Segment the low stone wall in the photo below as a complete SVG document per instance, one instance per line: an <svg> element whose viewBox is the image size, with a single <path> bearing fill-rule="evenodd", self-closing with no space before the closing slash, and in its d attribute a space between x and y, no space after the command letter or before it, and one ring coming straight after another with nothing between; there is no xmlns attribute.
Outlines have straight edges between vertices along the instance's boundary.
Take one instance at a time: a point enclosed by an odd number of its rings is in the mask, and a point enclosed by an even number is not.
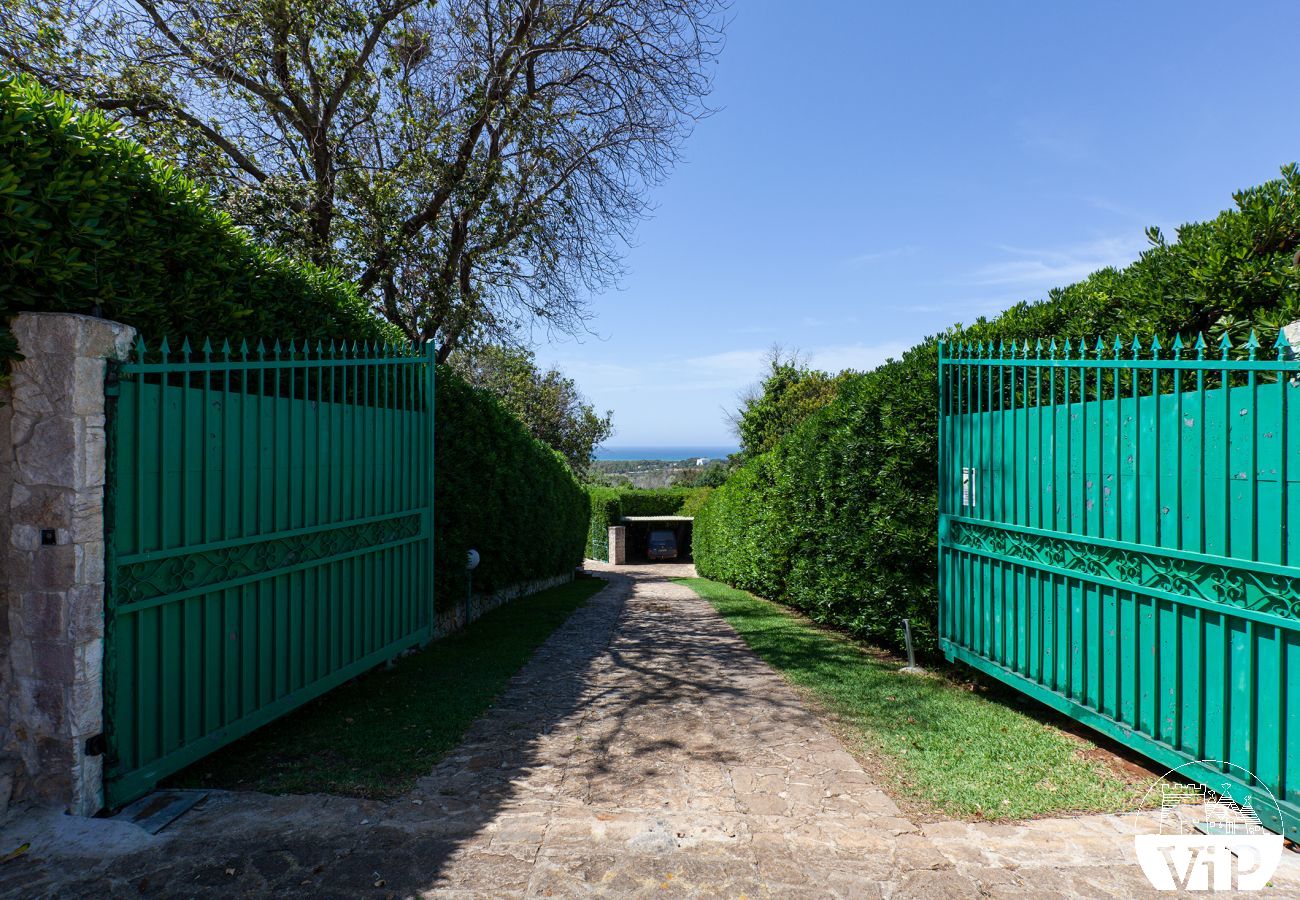
<svg viewBox="0 0 1300 900"><path fill-rule="evenodd" d="M473 594L462 599L453 606L438 613L435 629L434 640L458 631L488 612L505 604L560 585L573 581L574 573L560 575L519 583L490 594Z"/></svg>

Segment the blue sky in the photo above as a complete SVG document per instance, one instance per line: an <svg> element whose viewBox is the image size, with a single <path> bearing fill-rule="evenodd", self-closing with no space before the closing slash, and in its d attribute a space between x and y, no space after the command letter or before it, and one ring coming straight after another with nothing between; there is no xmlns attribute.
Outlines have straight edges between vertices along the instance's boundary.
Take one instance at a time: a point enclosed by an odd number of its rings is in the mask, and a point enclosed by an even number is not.
<svg viewBox="0 0 1300 900"><path fill-rule="evenodd" d="M1073 281L1102 266L1129 262L1147 245L1142 229L1209 217L1231 205L1231 191L1275 177L1280 164L1300 158L1296 81L1300 4L1290 2L894 2L737 0L711 102L721 110L700 124L685 147L686 161L654 195L656 214L638 230L623 289L593 298L592 336L538 345L538 360L566 370L600 409L614 409L616 432L609 445L733 444L724 413L760 374L763 355L773 343L806 352L821 369L869 368L928 334Z"/></svg>

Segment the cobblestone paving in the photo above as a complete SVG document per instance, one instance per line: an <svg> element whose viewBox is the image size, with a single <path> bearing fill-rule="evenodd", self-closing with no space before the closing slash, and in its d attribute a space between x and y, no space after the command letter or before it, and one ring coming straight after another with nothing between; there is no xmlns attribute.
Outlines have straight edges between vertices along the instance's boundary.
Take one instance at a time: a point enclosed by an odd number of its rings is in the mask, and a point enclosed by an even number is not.
<svg viewBox="0 0 1300 900"><path fill-rule="evenodd" d="M378 803L323 796L287 797L217 793L154 839L132 826L108 822L80 823L79 839L35 839L29 856L0 866L0 892L19 896L301 896L320 897L687 896L808 897L1143 896L1153 894L1132 857L1133 817L1097 816L1004 826L943 822L920 826L909 820L775 672L755 657L708 604L666 578L691 573L688 565L603 570L612 583L554 634L458 748L401 801ZM1276 881L1279 895L1300 896L1298 866L1288 858Z"/></svg>

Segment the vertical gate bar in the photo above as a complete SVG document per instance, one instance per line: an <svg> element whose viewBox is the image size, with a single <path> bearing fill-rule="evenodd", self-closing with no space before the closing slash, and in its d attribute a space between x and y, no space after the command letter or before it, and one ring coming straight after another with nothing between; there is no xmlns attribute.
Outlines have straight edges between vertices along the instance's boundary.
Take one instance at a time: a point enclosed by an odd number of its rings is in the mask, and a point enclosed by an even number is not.
<svg viewBox="0 0 1300 900"><path fill-rule="evenodd" d="M1163 502L1163 485L1164 477L1163 454L1165 443L1161 427L1162 413L1161 369L1152 365L1153 438L1153 473L1154 501L1152 505L1154 513L1154 531L1152 542L1154 546L1160 547L1165 545L1164 527L1165 509ZM1153 363L1159 360L1162 346L1156 333L1152 339L1151 358Z"/></svg>
<svg viewBox="0 0 1300 900"><path fill-rule="evenodd" d="M356 517L355 503L356 431L355 416L356 375L354 359L358 348L354 340L350 348L345 340L343 349L345 359L341 374L343 382L343 393L340 399L341 423L340 439L343 446L344 463L340 486L340 521ZM348 581L355 564L353 561L342 561L337 564L338 583L336 588L339 610L339 624L338 665L345 665L353 657L354 621L353 606L355 602L353 587Z"/></svg>
<svg viewBox="0 0 1300 900"><path fill-rule="evenodd" d="M134 545L131 549L136 553L147 549L144 529L145 511L145 473L144 468L145 454L137 450L134 454L134 500L133 505ZM146 389L147 377L144 373L137 373L131 377L131 386L135 393L134 414L134 434L137 448L141 447L144 436L144 416L143 409L147 393ZM142 364L146 361L147 349L143 337L137 337L135 348L135 361Z"/></svg>
<svg viewBox="0 0 1300 900"><path fill-rule="evenodd" d="M1058 367L1056 363L1057 347L1054 337L1047 350L1052 363L1049 369L1049 392L1052 414L1051 441L1051 454L1050 489L1046 498L1049 506L1051 529L1056 531L1059 527L1058 519L1060 490L1058 433L1060 403L1057 396L1057 371ZM1055 579L1053 579L1053 591L1055 591Z"/></svg>
<svg viewBox="0 0 1300 900"><path fill-rule="evenodd" d="M1074 510L1073 497L1074 491L1072 465L1073 459L1073 425L1071 387L1071 342L1067 337L1064 347L1064 364L1063 368L1065 423L1065 452L1064 461L1066 514L1065 519L1065 530L1070 532L1074 531Z"/></svg>
<svg viewBox="0 0 1300 900"><path fill-rule="evenodd" d="M431 635L436 625L436 582L435 578L436 566L434 532L436 520L436 427L435 423L436 383L436 349L430 341L427 346L428 357L426 390L427 438L427 451L425 463L421 468L424 473L425 484L428 496L428 563L426 570L429 598L429 627Z"/></svg>
<svg viewBox="0 0 1300 900"><path fill-rule="evenodd" d="M358 491L356 515L360 517L370 516L371 512L371 471L370 442L373 425L370 417L371 409L370 403L371 351L369 341L361 344L361 354L358 359L357 370L359 381L358 395L354 400L356 412L360 421L358 455ZM364 611L362 621L362 641L358 649L358 653L364 652Z"/></svg>
<svg viewBox="0 0 1300 900"><path fill-rule="evenodd" d="M1095 511L1095 535L1105 537L1105 496L1104 422L1105 413L1102 359L1105 350L1101 337L1097 337L1094 351L1097 363L1095 368L1094 407L1097 420L1096 437L1096 450L1093 507ZM1102 592L1099 588L1096 593L1099 604Z"/></svg>
<svg viewBox="0 0 1300 900"><path fill-rule="evenodd" d="M1275 631L1278 650L1277 697L1275 720L1278 732L1275 747L1277 755L1277 770L1274 793L1283 796L1294 796L1288 753L1289 660L1286 633L1278 627ZM1285 368L1279 368L1276 375L1278 387L1278 427L1279 453L1278 479L1279 487L1279 532L1280 544L1278 560L1282 565L1292 565L1288 536L1289 512L1288 452L1290 419L1287 414L1289 374ZM1277 363L1284 363L1292 352L1283 330L1279 329L1275 345ZM1287 835L1294 841L1299 836L1292 827Z"/></svg>
<svg viewBox="0 0 1300 900"><path fill-rule="evenodd" d="M380 457L383 462L384 494L383 510L387 515L395 512L397 508L394 502L394 469L397 421L394 405L393 377L396 369L392 344L385 344L384 361L382 370L383 396L382 412L385 417L384 439L384 450ZM388 563L388 573L384 583L386 618L386 630L383 636L383 645L387 645L397 633L396 625L400 596L396 590L396 563L399 551L389 550L384 552Z"/></svg>
<svg viewBox="0 0 1300 900"><path fill-rule="evenodd" d="M329 347L328 387L329 419L326 441L328 449L328 466L329 482L325 487L325 520L333 524L342 518L341 494L336 494L335 485L342 485L343 477L341 436L336 433L336 427L341 424L341 405L339 401L339 376L341 355L335 342L331 340Z"/></svg>
<svg viewBox="0 0 1300 900"><path fill-rule="evenodd" d="M1221 383L1223 399L1223 417L1222 424L1224 445L1223 452L1223 497L1224 503L1223 514L1224 530L1222 556L1233 557L1232 526L1233 512L1231 499L1232 483L1231 459L1232 455L1231 379L1230 370L1224 366L1221 371ZM1220 342L1221 360L1226 362L1229 358L1231 343L1226 333Z"/></svg>
<svg viewBox="0 0 1300 900"><path fill-rule="evenodd" d="M409 469L414 464L410 452L410 397L409 392L410 370L410 348L404 342L398 349L401 365L397 372L396 393L401 418L398 433L400 467L397 473L396 491L398 499L396 505L407 513L411 508L409 483L410 475ZM411 616L412 586L410 579L410 567L413 550L407 547L402 556L401 577L400 585L402 601L400 622L403 633L409 634L414 624Z"/></svg>
<svg viewBox="0 0 1300 900"><path fill-rule="evenodd" d="M1247 344L1249 367L1247 373L1248 407L1248 454L1247 485L1248 513L1246 521L1249 526L1250 537L1249 560L1256 561L1260 560L1258 538L1259 531L1258 476L1258 427L1259 415L1257 373L1256 369L1258 341L1256 333L1252 330Z"/></svg>
<svg viewBox="0 0 1300 900"><path fill-rule="evenodd" d="M167 604L159 609L159 632L161 664L163 671L160 687L162 750L167 752L181 745L189 678L186 628L189 618L190 600L178 604ZM191 431L191 375L190 368L191 346L187 337L182 340L178 385L180 411L179 434L179 467L178 518L180 547L192 543L192 522L194 511L189 465L193 450ZM164 677L175 672L176 678Z"/></svg>
<svg viewBox="0 0 1300 900"><path fill-rule="evenodd" d="M1122 513L1125 492L1122 459L1124 424L1121 396L1121 374L1120 363L1122 352L1122 343L1117 333L1112 346L1114 367L1111 371L1111 393L1114 428L1114 455L1113 476L1114 484L1111 497L1111 506L1113 518L1112 537L1116 540L1124 540ZM1116 611L1118 615L1119 597L1116 593Z"/></svg>
<svg viewBox="0 0 1300 900"><path fill-rule="evenodd" d="M1249 366L1247 372L1248 408L1248 460L1247 479L1248 515L1246 521L1250 535L1249 560L1254 563L1259 560L1258 534L1260 530L1258 496L1258 429L1259 415L1257 373L1257 351L1259 344L1256 332L1252 329L1247 344ZM1259 631L1255 620L1245 620L1248 676L1247 681L1249 695L1247 699L1244 725L1247 760L1246 766L1250 772L1259 774L1258 708L1260 704L1259 657Z"/></svg>
<svg viewBox="0 0 1300 900"><path fill-rule="evenodd" d="M1091 598L1085 592L1085 623L1093 626L1085 630L1084 651L1088 683L1088 694L1095 709L1104 706L1105 679L1104 674L1104 623L1107 589L1099 585L1092 585ZM1094 345L1095 367L1093 407L1096 420L1096 447L1092 505L1095 512L1094 519L1095 534L1103 537L1105 533L1105 468L1103 435L1105 428L1105 413L1102 359L1106 349L1099 334Z"/></svg>
<svg viewBox="0 0 1300 900"><path fill-rule="evenodd" d="M1199 334L1195 345L1197 365L1196 372L1197 414L1198 430L1198 470L1199 490L1198 494L1199 536L1199 552L1203 553L1207 552L1208 543L1207 532L1208 521L1207 512L1207 502L1210 483L1207 462L1207 438L1208 428L1205 389L1205 352L1206 346L1203 335Z"/></svg>
<svg viewBox="0 0 1300 900"><path fill-rule="evenodd" d="M995 521L1004 521L1006 514L1006 504L1005 500L1006 480L1003 476L1005 465L1004 368L1002 361L1004 346L990 346L990 378L996 372L997 383L995 396L991 408L991 417L990 421L992 442L990 449L990 467L991 485L994 489L993 503L990 510L991 516ZM991 383L990 390L994 389Z"/></svg>
<svg viewBox="0 0 1300 900"><path fill-rule="evenodd" d="M1131 394L1134 426L1132 443L1134 492L1132 505L1133 541L1140 544L1144 542L1143 520L1142 513L1143 506L1142 501L1143 484L1142 477L1142 436L1145 430L1141 389L1142 370L1141 363L1141 345L1139 339L1135 334L1131 347L1133 360Z"/></svg>
<svg viewBox="0 0 1300 900"><path fill-rule="evenodd" d="M1288 536L1290 493L1288 477L1289 418L1287 414L1288 386L1290 382L1286 368L1280 368L1277 372L1278 396L1279 462L1278 477L1280 496L1279 531L1280 549L1278 560L1283 565L1292 565ZM1290 347L1283 332L1280 328L1276 344L1276 355L1279 363L1285 362L1290 352Z"/></svg>
<svg viewBox="0 0 1300 900"><path fill-rule="evenodd" d="M158 411L158 435L162 452L159 453L157 495L158 493L158 530L156 543L157 549L168 549L167 511L169 506L168 487L169 480L166 476L169 448L167 442L171 435L171 430L167 427L166 398L169 371L168 360L169 350L168 339L164 335L160 348L160 361L162 367L159 372Z"/></svg>
<svg viewBox="0 0 1300 900"><path fill-rule="evenodd" d="M155 608L138 613L146 637L141 643L144 652L148 654L150 674L138 682L146 708L141 717L141 724L147 728L141 743L141 751L148 747L150 756L157 755L161 748L162 701L159 689L162 678L162 658L159 628L162 619L161 610ZM168 340L165 335L160 350L163 368L159 375L159 421L158 436L162 451L159 455L158 489L160 510L157 546L161 549L168 549L171 530L168 526L170 503L168 488L170 480L167 475L167 468L171 461L173 430L168 427L167 394L171 371Z"/></svg>
<svg viewBox="0 0 1300 900"><path fill-rule="evenodd" d="M1184 527L1183 523L1184 507L1182 471L1183 467L1183 445L1184 417L1182 413L1183 394L1181 369L1175 368L1173 372L1173 429L1175 437L1174 444L1174 522L1175 526L1174 547L1180 550L1184 549ZM1183 344L1180 334L1175 336L1172 345L1172 359L1177 362L1182 360Z"/></svg>
<svg viewBox="0 0 1300 900"><path fill-rule="evenodd" d="M963 424L963 463L969 470L969 491L966 499L971 501L963 511L963 515L973 516L975 512L977 468L974 463L976 438L975 430L977 403L977 379L972 377L974 371L971 360L973 356L973 344L967 341L963 350L965 358L962 368L966 394L966 412ZM967 595L963 604L964 622L963 636L968 645L973 645L976 628L976 582L975 559L972 554L964 553Z"/></svg>
<svg viewBox="0 0 1300 900"><path fill-rule="evenodd" d="M939 584L939 635L941 640L949 639L948 626L951 615L947 615L951 585L946 566L945 532L947 525L945 518L949 508L949 487L946 467L948 432L950 421L950 411L947 407L947 373L944 356L945 342L941 337L937 344L938 410L937 432L938 448L938 516L936 541L937 557L936 561Z"/></svg>
<svg viewBox="0 0 1300 900"><path fill-rule="evenodd" d="M296 340L291 338L288 347L288 356L286 372L288 383L288 393L285 418L286 446L286 499L285 524L290 529L299 527L303 524L298 515L300 511L297 495L303 492L300 479L294 477L295 463L303 457L303 443L300 435L295 441L296 422L299 405L297 394L298 369L296 365L298 356Z"/></svg>
<svg viewBox="0 0 1300 900"><path fill-rule="evenodd" d="M265 437L265 404L266 400L265 381L265 346L260 338L256 347L257 363L257 394L256 415L257 449L253 462L256 469L255 491L256 511L252 532L257 534L265 530L266 514L265 510L266 502L265 479L262 472L267 464Z"/></svg>
<svg viewBox="0 0 1300 900"><path fill-rule="evenodd" d="M1034 413L1036 421L1036 439L1035 443L1037 456L1033 490L1036 508L1033 524L1041 530L1044 526L1043 506L1044 502L1043 467L1044 453L1043 429L1044 421L1044 409L1042 401L1042 340L1038 339L1035 346L1034 378L1035 382Z"/></svg>

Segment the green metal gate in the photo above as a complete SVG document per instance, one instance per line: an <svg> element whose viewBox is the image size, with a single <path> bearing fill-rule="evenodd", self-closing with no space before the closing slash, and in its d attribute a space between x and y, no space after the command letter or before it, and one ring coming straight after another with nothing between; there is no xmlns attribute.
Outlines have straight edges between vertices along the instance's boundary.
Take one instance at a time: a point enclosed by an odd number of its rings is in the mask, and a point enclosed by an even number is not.
<svg viewBox="0 0 1300 900"><path fill-rule="evenodd" d="M433 361L425 349L409 347L249 347L171 351L165 339L155 352L138 341L133 360L116 368L108 389L110 422L105 680L107 805L116 806L148 792L158 780L432 635Z"/></svg>
<svg viewBox="0 0 1300 900"><path fill-rule="evenodd" d="M1225 340L1209 360L1202 340L1193 347L1131 344L997 347L967 344L940 347L940 476L939 509L940 643L946 654L987 672L1171 768L1190 761L1218 761L1197 767L1195 776L1219 786L1229 781L1239 802L1249 797L1266 825L1300 839L1300 527L1300 414L1300 366L1281 337L1263 360L1254 336L1240 355ZM1228 762L1256 774L1250 783L1236 777ZM1270 791L1283 810L1280 822L1264 799Z"/></svg>

